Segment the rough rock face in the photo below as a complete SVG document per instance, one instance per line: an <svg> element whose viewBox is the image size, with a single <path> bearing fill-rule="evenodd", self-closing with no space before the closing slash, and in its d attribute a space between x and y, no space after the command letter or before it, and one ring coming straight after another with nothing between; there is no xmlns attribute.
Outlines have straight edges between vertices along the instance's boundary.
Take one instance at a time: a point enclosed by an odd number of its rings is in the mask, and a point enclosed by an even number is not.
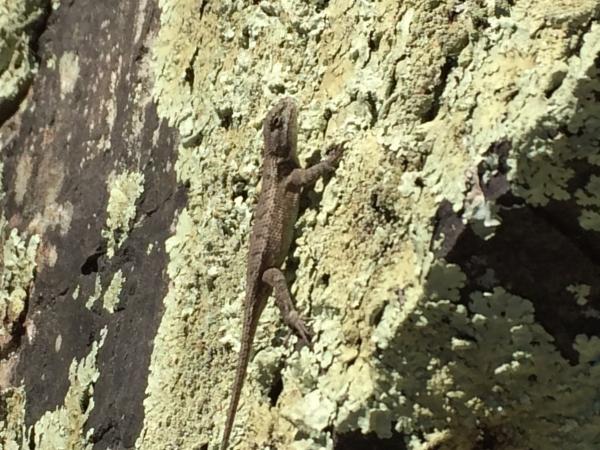
<svg viewBox="0 0 600 450"><path fill-rule="evenodd" d="M247 240L259 186L261 122L268 107L284 94L295 97L300 107L299 154L305 164L317 159L328 143L348 139L348 150L335 176L305 195L286 269L297 305L311 318L316 335L313 348L297 349L271 304L263 314L231 444L233 449L325 449L590 450L600 445L600 3L596 0L278 1L269 2L201 1L57 2L0 0L0 140L3 188L0 359L0 447L10 449L212 449L220 440L239 341Z"/></svg>
<svg viewBox="0 0 600 450"><path fill-rule="evenodd" d="M18 279L26 294L18 326L11 326L19 345L2 364L4 425L0 439L2 448L111 448L132 447L142 427L144 395L152 347L168 285L164 240L170 235L177 205L185 203L173 172L175 134L157 114L149 93L150 84L146 67L146 45L157 20L157 8L123 2L117 7L90 0L39 8L46 26L32 48L37 48L35 76L18 112L2 125L4 246L3 301ZM27 265L6 260L9 243L18 238L22 241L10 257L36 261L35 276L30 284L23 273L14 277L12 267ZM8 68L0 77L4 89L13 75ZM10 325L11 316L5 314L4 325ZM37 257L29 248L37 242ZM10 8L13 2L9 1L2 8Z"/></svg>

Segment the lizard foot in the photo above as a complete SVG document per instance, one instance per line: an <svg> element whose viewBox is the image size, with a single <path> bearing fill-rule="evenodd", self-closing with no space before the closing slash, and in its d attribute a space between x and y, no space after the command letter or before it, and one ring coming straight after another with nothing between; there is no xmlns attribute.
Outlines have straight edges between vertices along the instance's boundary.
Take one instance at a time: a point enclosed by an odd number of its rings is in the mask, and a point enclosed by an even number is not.
<svg viewBox="0 0 600 450"><path fill-rule="evenodd" d="M326 158L325 160L331 167L333 169L337 166L342 157L346 147L347 141L343 141L343 142L335 144L330 145L326 151Z"/></svg>
<svg viewBox="0 0 600 450"><path fill-rule="evenodd" d="M311 341L314 334L313 333L300 316L296 310L289 311L288 318L284 317L284 320L289 327L293 330L298 337L302 343L310 348L311 346Z"/></svg>
<svg viewBox="0 0 600 450"><path fill-rule="evenodd" d="M312 333L295 308L292 300L283 274L279 268L269 268L263 273L262 280L272 287L276 303L280 310L284 322L297 334L301 341L310 346Z"/></svg>

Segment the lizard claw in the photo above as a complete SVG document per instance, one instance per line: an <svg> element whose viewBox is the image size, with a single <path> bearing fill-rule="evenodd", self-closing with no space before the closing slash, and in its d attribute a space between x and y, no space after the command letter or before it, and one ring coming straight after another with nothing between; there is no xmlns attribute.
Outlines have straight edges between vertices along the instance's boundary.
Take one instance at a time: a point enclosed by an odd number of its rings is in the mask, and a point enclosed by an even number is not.
<svg viewBox="0 0 600 450"><path fill-rule="evenodd" d="M312 349L311 341L313 336L313 333L304 322L300 319L296 325L296 331L299 338L302 343Z"/></svg>
<svg viewBox="0 0 600 450"><path fill-rule="evenodd" d="M327 159L328 163L333 167L337 166L342 157L345 150L346 145L348 141L343 141L343 142L335 144L330 145L326 151Z"/></svg>
<svg viewBox="0 0 600 450"><path fill-rule="evenodd" d="M288 324L293 330L303 344L311 347L311 341L313 334L309 327L305 323L301 317L294 311L293 313L290 313L287 319Z"/></svg>

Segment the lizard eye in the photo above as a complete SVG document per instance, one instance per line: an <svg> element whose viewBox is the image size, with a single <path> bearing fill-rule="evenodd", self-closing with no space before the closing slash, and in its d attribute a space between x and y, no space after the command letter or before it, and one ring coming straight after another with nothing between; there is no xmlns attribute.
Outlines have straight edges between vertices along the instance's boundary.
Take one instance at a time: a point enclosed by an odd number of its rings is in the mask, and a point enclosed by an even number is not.
<svg viewBox="0 0 600 450"><path fill-rule="evenodd" d="M272 119L271 124L271 129L273 130L280 127L281 125L281 118L277 116L276 116Z"/></svg>

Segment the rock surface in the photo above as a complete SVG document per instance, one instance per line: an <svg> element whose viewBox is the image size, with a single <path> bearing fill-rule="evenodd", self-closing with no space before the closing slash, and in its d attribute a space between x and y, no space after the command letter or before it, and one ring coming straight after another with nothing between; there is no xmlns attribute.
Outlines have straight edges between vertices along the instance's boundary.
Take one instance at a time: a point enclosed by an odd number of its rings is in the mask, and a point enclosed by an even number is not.
<svg viewBox="0 0 600 450"><path fill-rule="evenodd" d="M6 449L206 449L219 443L239 344L247 240L259 186L261 122L269 106L284 94L295 97L300 107L299 156L305 164L317 159L329 143L348 139L348 151L335 175L305 196L286 268L297 306L309 316L316 335L313 349L297 349L272 304L263 313L231 443L234 449L250 449L589 450L600 444L600 3L594 0L286 1L257 2L174 0L118 2L118 6L85 0L62 2L28 1L16 9L10 0L0 0L0 11L11 12L0 23L0 140L2 160L3 326L0 335L0 444Z"/></svg>

